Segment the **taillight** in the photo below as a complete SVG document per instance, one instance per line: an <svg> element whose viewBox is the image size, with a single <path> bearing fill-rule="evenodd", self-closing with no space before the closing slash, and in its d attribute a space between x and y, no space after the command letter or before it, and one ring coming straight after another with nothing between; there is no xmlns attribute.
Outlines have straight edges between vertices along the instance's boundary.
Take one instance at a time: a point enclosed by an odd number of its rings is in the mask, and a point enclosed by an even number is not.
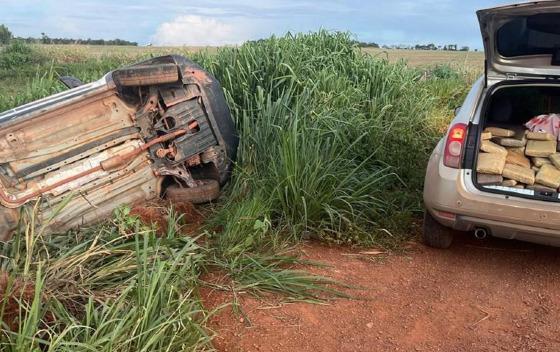
<svg viewBox="0 0 560 352"><path fill-rule="evenodd" d="M466 139L467 129L467 125L463 123L458 123L452 126L448 134L445 146L444 153L444 158L443 162L445 166L453 168L460 168L461 160L463 149Z"/></svg>

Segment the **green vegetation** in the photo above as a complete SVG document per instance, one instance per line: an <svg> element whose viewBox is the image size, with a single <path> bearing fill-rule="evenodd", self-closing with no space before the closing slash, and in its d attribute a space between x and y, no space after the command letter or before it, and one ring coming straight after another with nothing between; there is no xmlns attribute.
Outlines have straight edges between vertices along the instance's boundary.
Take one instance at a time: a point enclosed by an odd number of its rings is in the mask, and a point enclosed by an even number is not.
<svg viewBox="0 0 560 352"><path fill-rule="evenodd" d="M392 63L360 53L345 34L320 32L306 35L289 36L245 45L238 49L222 49L217 54L196 56L196 60L213 72L222 83L241 134L240 160L222 223L225 230L220 236L222 241L231 236L233 243L239 243L240 234L247 233L250 228L240 228L243 221L231 220L249 218L272 222L271 230L297 238L305 231L339 243L391 243L402 234L408 234L409 216L421 210L420 197L426 161L454 107L447 102L465 94L468 84L458 73L449 77L442 77L443 67L436 68L426 79L421 71L408 68L404 62ZM432 94L434 89L443 96Z"/></svg>
<svg viewBox="0 0 560 352"><path fill-rule="evenodd" d="M212 334L204 327L211 312L203 307L198 290L202 273L219 271L228 277L227 291L277 292L291 299L316 301L324 297L340 296L335 282L292 269L294 265L305 264L285 252L304 235L344 244L396 246L401 239L409 238L413 217L421 211L421 191L425 164L431 150L470 83L471 77L464 71L444 66L425 69L409 68L404 61L393 63L361 52L347 34L322 32L257 41L238 48L223 48L214 53L198 52L188 56L212 72L221 81L241 136L237 166L223 202L212 209L198 239L181 235L182 216L169 209L169 230L164 237L157 237L153 228L129 213L127 207L117 210L113 219L104 224L46 238L35 228L32 208L18 235L12 242L0 246L4 276L0 281L5 296L0 307L4 317L15 317L14 323L2 325L0 341L3 350L95 351L186 350L210 348ZM17 44L0 52L0 111L63 90L55 77L71 74L87 82L98 78L111 69L153 55L155 51L112 54L102 52L94 58L67 52L53 55L36 47ZM18 56L35 61L21 65Z"/></svg>
<svg viewBox="0 0 560 352"><path fill-rule="evenodd" d="M12 38L13 37L11 32L9 30L5 25L0 25L0 45L2 45L9 44Z"/></svg>

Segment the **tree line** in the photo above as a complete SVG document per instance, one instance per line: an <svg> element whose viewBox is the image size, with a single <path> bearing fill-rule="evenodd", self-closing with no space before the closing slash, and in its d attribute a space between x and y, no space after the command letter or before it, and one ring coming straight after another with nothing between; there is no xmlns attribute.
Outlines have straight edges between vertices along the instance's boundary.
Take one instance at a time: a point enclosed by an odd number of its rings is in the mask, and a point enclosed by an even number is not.
<svg viewBox="0 0 560 352"><path fill-rule="evenodd" d="M370 48L396 49L411 50L431 50L454 51L470 51L470 46L463 46L459 47L457 44L437 45L432 43L428 44L404 45L380 45L374 42L364 42L356 41L356 44L361 47ZM477 49L473 50L477 52Z"/></svg>
<svg viewBox="0 0 560 352"><path fill-rule="evenodd" d="M15 37L8 28L8 27L2 24L0 27L0 45L5 45L14 40L31 44L74 44L97 45L109 45L132 46L137 46L139 43L120 39L104 40L106 39L90 39L54 38L49 37L46 33L41 33L41 38L27 37L28 38L20 37Z"/></svg>

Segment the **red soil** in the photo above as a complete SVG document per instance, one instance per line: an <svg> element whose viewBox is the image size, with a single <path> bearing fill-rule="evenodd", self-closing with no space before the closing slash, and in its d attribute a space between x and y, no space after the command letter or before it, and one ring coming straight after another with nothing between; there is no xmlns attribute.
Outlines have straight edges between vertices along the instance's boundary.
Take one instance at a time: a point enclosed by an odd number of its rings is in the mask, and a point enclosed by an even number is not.
<svg viewBox="0 0 560 352"><path fill-rule="evenodd" d="M364 251L335 247L329 247L314 243L303 244L300 248L305 257L328 264L328 268L314 268L310 270L361 288L345 290L358 299L335 299L324 305L304 303L278 304L278 299L257 299L250 295L241 293L238 297L243 314L233 313L231 306L223 309L211 319L211 327L218 333L213 343L221 351L505 351L560 351L560 249L492 239L482 243L469 238L460 238L450 250L435 250L416 243L405 253L387 254L360 254ZM232 301L231 294L221 291L204 289L203 299L210 309Z"/></svg>

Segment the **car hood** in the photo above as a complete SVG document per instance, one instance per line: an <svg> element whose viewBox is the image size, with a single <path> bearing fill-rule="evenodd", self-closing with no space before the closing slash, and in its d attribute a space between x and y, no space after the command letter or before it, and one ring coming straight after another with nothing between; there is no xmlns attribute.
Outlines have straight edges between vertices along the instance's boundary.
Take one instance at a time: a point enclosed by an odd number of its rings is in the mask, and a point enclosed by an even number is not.
<svg viewBox="0 0 560 352"><path fill-rule="evenodd" d="M549 78L560 78L560 16L560 1L540 1L510 5L481 10L477 12L484 44L486 63L486 73L487 83L490 85L506 79Z"/></svg>

